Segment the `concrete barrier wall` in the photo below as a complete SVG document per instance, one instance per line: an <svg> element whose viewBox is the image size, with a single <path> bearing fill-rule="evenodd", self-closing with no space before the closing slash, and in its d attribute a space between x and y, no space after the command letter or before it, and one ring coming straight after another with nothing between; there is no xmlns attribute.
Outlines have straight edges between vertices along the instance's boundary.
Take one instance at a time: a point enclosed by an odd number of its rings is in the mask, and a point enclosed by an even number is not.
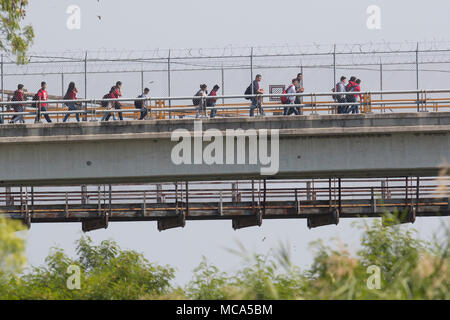
<svg viewBox="0 0 450 320"><path fill-rule="evenodd" d="M186 129L192 132L194 120L129 122L50 124L2 126L0 130L0 186L17 185L96 184L220 179L279 178L361 177L414 176L435 176L446 159L450 163L450 113L425 113L420 114L361 115L353 116L274 117L258 119L219 119L203 121L203 129L237 129L262 128L279 129L279 169L275 175L261 175L261 167L269 167L259 164L249 164L249 151L247 142L245 164L186 164L176 165L171 158L173 148L178 143L170 140L171 132L176 129ZM211 143L203 142L202 151ZM222 149L226 156L226 142ZM234 149L236 155L239 149L235 144ZM190 144L194 151L194 141Z"/></svg>

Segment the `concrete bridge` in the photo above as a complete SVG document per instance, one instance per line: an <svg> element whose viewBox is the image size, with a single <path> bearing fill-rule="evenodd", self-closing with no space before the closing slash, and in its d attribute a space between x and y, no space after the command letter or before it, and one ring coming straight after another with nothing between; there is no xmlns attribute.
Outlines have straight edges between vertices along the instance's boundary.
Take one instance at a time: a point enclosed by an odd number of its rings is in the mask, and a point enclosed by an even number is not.
<svg viewBox="0 0 450 320"><path fill-rule="evenodd" d="M450 162L450 112L421 113L408 113L340 115L278 116L251 118L246 117L238 118L206 119L200 124L191 119L110 122L106 123L91 122L77 123L27 124L0 126L0 186L12 186L96 184L213 180L248 179L271 179L356 177L436 176L446 160ZM173 132L181 128L180 135L189 135L192 139L183 146L192 148L178 153L181 141L171 141ZM240 130L230 140L226 140L226 130ZM216 135L223 136L223 141L211 146L212 141L218 140ZM270 130L265 144L264 129ZM206 142L205 134L216 138ZM192 160L179 164L175 162L188 159ZM252 141L252 131L257 137ZM239 142L239 137L246 137Z"/></svg>

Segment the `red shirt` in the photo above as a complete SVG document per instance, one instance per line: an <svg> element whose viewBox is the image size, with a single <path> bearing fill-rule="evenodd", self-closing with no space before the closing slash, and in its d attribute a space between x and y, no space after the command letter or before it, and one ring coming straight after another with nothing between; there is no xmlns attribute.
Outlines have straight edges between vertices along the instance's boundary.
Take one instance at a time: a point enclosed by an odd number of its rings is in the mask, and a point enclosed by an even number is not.
<svg viewBox="0 0 450 320"><path fill-rule="evenodd" d="M349 80L349 84L350 88L353 88L353 92L361 92L360 84L359 86L356 82L350 81ZM355 94L354 96L356 100L358 97L359 96L361 100L361 95Z"/></svg>
<svg viewBox="0 0 450 320"><path fill-rule="evenodd" d="M354 90L356 92L361 92L361 90L360 85L359 85L355 83L356 85L356 86ZM356 100L358 97L359 96L360 100L362 100L362 98L360 94L358 94L360 95L355 95Z"/></svg>
<svg viewBox="0 0 450 320"><path fill-rule="evenodd" d="M21 91L17 90L14 93L13 99L11 100L16 101L24 101L23 97L23 93ZM19 104L14 106L13 107L16 112L17 112L19 107L23 107L23 104Z"/></svg>
<svg viewBox="0 0 450 320"><path fill-rule="evenodd" d="M117 89L111 92L111 97L113 98L117 98L121 97L121 93L119 89Z"/></svg>
<svg viewBox="0 0 450 320"><path fill-rule="evenodd" d="M14 98L15 100L13 101L23 101L23 93L20 91L18 90L14 92Z"/></svg>
<svg viewBox="0 0 450 320"><path fill-rule="evenodd" d="M209 95L212 96L216 96L217 94L217 92L213 90L214 91L211 91ZM217 99L210 99L211 103L216 103Z"/></svg>
<svg viewBox="0 0 450 320"><path fill-rule="evenodd" d="M68 100L75 100L77 99L76 94L77 92L78 91L74 90L68 94L66 98Z"/></svg>
<svg viewBox="0 0 450 320"><path fill-rule="evenodd" d="M48 100L48 94L46 90L44 89L40 89L38 92L38 96L40 101L44 101ZM49 104L45 103L41 103L41 107L45 107Z"/></svg>

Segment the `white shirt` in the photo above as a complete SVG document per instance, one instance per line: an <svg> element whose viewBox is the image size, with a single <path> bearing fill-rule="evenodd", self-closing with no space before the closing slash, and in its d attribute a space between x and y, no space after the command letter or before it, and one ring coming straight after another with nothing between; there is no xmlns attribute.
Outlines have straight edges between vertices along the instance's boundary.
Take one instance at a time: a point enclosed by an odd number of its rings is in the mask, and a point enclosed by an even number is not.
<svg viewBox="0 0 450 320"><path fill-rule="evenodd" d="M296 93L296 89L295 84L294 86L293 84L289 86L286 92L287 93L294 93L294 94ZM295 99L295 96L289 96L288 98L290 103L294 103Z"/></svg>
<svg viewBox="0 0 450 320"><path fill-rule="evenodd" d="M148 100L143 100L143 104L144 108L147 108L149 105L150 101ZM151 97L147 94L144 93L139 97L144 98L148 98Z"/></svg>

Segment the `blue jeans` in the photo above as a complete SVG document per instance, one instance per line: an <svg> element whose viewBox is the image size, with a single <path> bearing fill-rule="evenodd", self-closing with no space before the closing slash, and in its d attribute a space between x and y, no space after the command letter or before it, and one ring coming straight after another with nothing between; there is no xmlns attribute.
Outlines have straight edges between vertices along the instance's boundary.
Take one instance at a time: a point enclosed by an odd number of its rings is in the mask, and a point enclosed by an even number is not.
<svg viewBox="0 0 450 320"><path fill-rule="evenodd" d="M148 112L146 108L144 107L143 106L139 120L142 120L147 116Z"/></svg>
<svg viewBox="0 0 450 320"><path fill-rule="evenodd" d="M68 106L68 110L70 111L79 110L78 106L74 103L69 103ZM63 121L64 122L66 122L70 116L72 114L67 113L64 118ZM80 118L79 113L75 113L76 118L77 122L80 122Z"/></svg>
<svg viewBox="0 0 450 320"><path fill-rule="evenodd" d="M295 115L299 115L300 113L297 107L284 107L284 110L283 115L291 115L293 112ZM289 104L293 104L293 102L289 102L291 103L287 103Z"/></svg>
<svg viewBox="0 0 450 320"><path fill-rule="evenodd" d="M52 122L48 114L45 114L43 115L47 122L50 123ZM47 108L45 107L41 107L40 110L46 112L47 110ZM36 118L36 122L40 122L40 118L38 115Z"/></svg>
<svg viewBox="0 0 450 320"><path fill-rule="evenodd" d="M113 120L117 120L116 119L112 113L105 113L101 120L102 121L108 121L112 114L113 117ZM121 104L115 101L114 106L116 110L120 110L121 108ZM119 112L119 119L122 120L123 120L123 117L122 112Z"/></svg>
<svg viewBox="0 0 450 320"><path fill-rule="evenodd" d="M25 123L24 116L25 115L14 115L10 121L10 123L14 123L18 121L21 123ZM24 112L24 107L19 105L15 111L18 112Z"/></svg>
<svg viewBox="0 0 450 320"><path fill-rule="evenodd" d="M214 118L217 112L217 109L214 107L216 107L216 103L211 103L210 107L212 108L210 112L210 118Z"/></svg>
<svg viewBox="0 0 450 320"><path fill-rule="evenodd" d="M346 107L346 113L359 113L358 106L359 105L351 105ZM352 103L356 103L357 101L356 97L353 95L348 95L347 98L347 102Z"/></svg>
<svg viewBox="0 0 450 320"><path fill-rule="evenodd" d="M250 107L250 111L249 116L252 117L254 116L254 111L257 107L261 115L265 115L265 114L260 101L258 101L252 100L252 103Z"/></svg>
<svg viewBox="0 0 450 320"><path fill-rule="evenodd" d="M348 113L353 113L351 114L359 113L359 106L357 105L353 105L348 109Z"/></svg>
<svg viewBox="0 0 450 320"><path fill-rule="evenodd" d="M337 113L340 114L346 113L347 109L347 106L343 105L337 107ZM342 98L337 98L336 101L338 103L345 103L346 101L346 99L341 97Z"/></svg>
<svg viewBox="0 0 450 320"><path fill-rule="evenodd" d="M203 105L204 107L204 103L203 99L200 99L200 102L198 107L197 110L196 118L197 118L205 112L207 110L202 110L204 109Z"/></svg>

